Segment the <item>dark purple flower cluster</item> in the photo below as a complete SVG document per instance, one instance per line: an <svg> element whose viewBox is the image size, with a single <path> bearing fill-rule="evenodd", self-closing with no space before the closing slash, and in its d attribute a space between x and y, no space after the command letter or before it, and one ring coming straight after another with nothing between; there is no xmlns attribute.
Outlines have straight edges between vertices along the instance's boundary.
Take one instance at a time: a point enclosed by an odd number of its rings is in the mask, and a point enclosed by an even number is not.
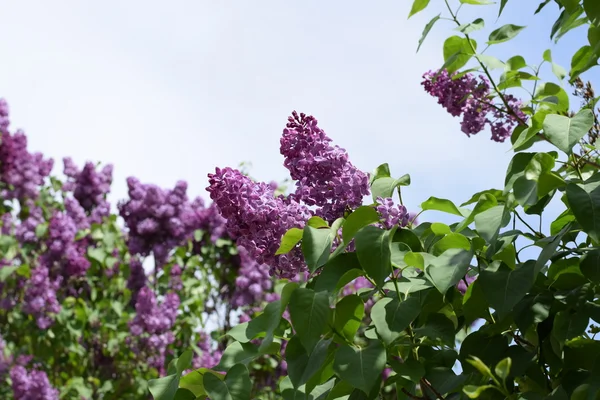
<svg viewBox="0 0 600 400"><path fill-rule="evenodd" d="M204 332L200 332L200 338L198 342L198 346L202 352L200 355L195 354L192 364L194 369L205 368L212 368L219 364L222 354L222 352L217 349L213 348L213 342L211 338L208 334Z"/></svg>
<svg viewBox="0 0 600 400"><path fill-rule="evenodd" d="M369 187L368 176L353 165L349 160L345 150L331 144L331 140L318 125L316 118L303 113L299 114L294 111L290 117L280 142L280 152L285 158L284 165L290 172L291 178L295 180L297 186L294 196L297 201L301 201L310 206L316 206L315 214L331 221L343 216L347 208L354 209L362 204L363 197L369 194Z"/></svg>
<svg viewBox="0 0 600 400"><path fill-rule="evenodd" d="M130 323L130 333L137 338L131 343L134 351L145 353L149 365L157 369L162 373L164 372L165 357L167 350L167 346L174 342L175 338L172 329L175 323L180 302L179 297L174 293L168 293L160 305L158 302L156 296L150 288L144 287L138 293L136 305L136 316Z"/></svg>
<svg viewBox="0 0 600 400"><path fill-rule="evenodd" d="M56 296L56 292L60 284L60 278L52 280L49 274L48 268L42 264L35 268L31 272L31 276L26 285L24 297L23 312L32 315L36 320L37 326L41 329L46 329L52 325L54 321L54 314L59 313L61 308Z"/></svg>
<svg viewBox="0 0 600 400"><path fill-rule="evenodd" d="M0 133L4 133L8 132L8 126L10 125L9 114L9 108L8 104L4 98L0 98Z"/></svg>
<svg viewBox="0 0 600 400"><path fill-rule="evenodd" d="M192 203L192 207L196 210L199 221L197 228L210 233L210 239L213 244L219 239L225 237L227 233L226 221L220 213L215 203L211 203L209 207L204 207L204 201L200 198L196 198Z"/></svg>
<svg viewBox="0 0 600 400"><path fill-rule="evenodd" d="M451 74L446 70L430 71L424 74L422 84L426 92L433 96L438 98L438 102L453 116L462 116L461 129L468 136L479 133L488 123L491 128L492 135L491 139L497 142L502 142L511 135L512 130L516 124L525 122L527 116L520 110L521 102L510 95L504 95L510 110L503 109L503 104L497 107L490 103L490 85L488 80L483 76L476 77L469 73L459 76L455 73ZM490 121L489 114L494 120Z"/></svg>
<svg viewBox="0 0 600 400"><path fill-rule="evenodd" d="M275 255L282 237L286 231L293 227L302 228L310 216L309 210L290 197L275 196L272 185L255 182L237 170L229 168L217 168L215 174L209 174L209 181L210 185L207 189L212 199L227 222L227 228L230 235L237 238L237 244L245 248L248 252L258 263L269 265L271 274L284 278L293 278L306 268L300 249L296 248L284 255Z"/></svg>
<svg viewBox="0 0 600 400"><path fill-rule="evenodd" d="M408 225L410 216L405 206L401 205L395 205L392 198L385 198L377 197L377 205L376 209L380 215L382 227L386 229L390 229L397 225L403 227Z"/></svg>
<svg viewBox="0 0 600 400"><path fill-rule="evenodd" d="M140 290L146 286L147 281L147 277L144 269L142 264L138 258L132 258L129 264L129 275L127 283L127 287L131 292L131 304L135 305L137 301L137 297Z"/></svg>
<svg viewBox="0 0 600 400"><path fill-rule="evenodd" d="M90 222L95 223L100 223L104 217L108 216L110 212L110 205L106 199L107 195L110 191L112 181L113 167L110 163L98 171L92 162L87 162L82 170L79 170L71 158L63 158L64 173L68 178L63 187L64 190L73 192L73 196L79 203L84 210L90 217Z"/></svg>
<svg viewBox="0 0 600 400"><path fill-rule="evenodd" d="M265 298L265 294L272 289L272 281L269 272L269 266L264 264L260 264L255 261L244 247L238 246L238 250L240 262L240 268L235 283L235 287L231 301L232 305L237 308L246 306L250 306L260 304Z"/></svg>
<svg viewBox="0 0 600 400"><path fill-rule="evenodd" d="M127 179L130 200L119 203L118 208L129 230L128 246L131 253L145 256L153 253L157 266L163 266L171 250L190 237L198 225L198 217L187 196L187 183L182 181L178 182L173 190L164 190L154 185L148 184L143 184L135 178L131 177Z"/></svg>
<svg viewBox="0 0 600 400"><path fill-rule="evenodd" d="M50 174L53 164L53 160L49 159L44 159L41 153L30 154L27 149L27 139L22 131L18 131L12 136L8 131L0 132L0 182L6 186L0 190L0 197L7 199L26 199L37 198L39 191L39 187L44 183L44 179Z"/></svg>
<svg viewBox="0 0 600 400"><path fill-rule="evenodd" d="M75 241L78 230L78 223L82 224L81 220L77 221L68 214L78 214L73 210L69 213L70 206L67 203L67 213L55 212L51 218L48 227L47 250L43 256L46 263L53 266L58 265L62 275L66 277L77 276L81 276L85 274L90 265L89 261L86 257L87 241L83 240ZM73 202L71 205L78 204Z"/></svg>
<svg viewBox="0 0 600 400"><path fill-rule="evenodd" d="M33 369L29 371L22 366L19 365L14 367L10 370L10 377L12 381L12 387L14 398L20 400L59 400L59 391L51 386L47 375L44 371Z"/></svg>

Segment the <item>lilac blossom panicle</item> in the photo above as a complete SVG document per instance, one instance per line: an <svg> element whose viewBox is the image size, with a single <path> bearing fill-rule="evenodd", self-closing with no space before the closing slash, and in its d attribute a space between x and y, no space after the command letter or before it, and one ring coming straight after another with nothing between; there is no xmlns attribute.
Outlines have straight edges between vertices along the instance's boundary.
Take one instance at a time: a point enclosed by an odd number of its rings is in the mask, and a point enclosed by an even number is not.
<svg viewBox="0 0 600 400"><path fill-rule="evenodd" d="M7 354L6 353L6 343L0 334L0 382L4 379L6 374L9 370L12 363L12 357L11 357Z"/></svg>
<svg viewBox="0 0 600 400"><path fill-rule="evenodd" d="M319 126L316 119L303 113L299 114L295 110L289 118L280 141L280 152L285 158L284 165L290 172L291 178L297 181L294 196L297 201L301 201L310 206L316 206L316 214L331 222L338 218L343 216L347 208L354 209L362 204L363 197L369 194L369 183L367 174L357 169L349 160L345 150L331 144L331 140Z"/></svg>
<svg viewBox="0 0 600 400"><path fill-rule="evenodd" d="M195 354L192 364L194 369L205 368L212 368L219 364L222 354L222 352L212 347L212 340L210 336L205 332L200 332L200 337L198 342L198 346L201 351L200 355Z"/></svg>
<svg viewBox="0 0 600 400"><path fill-rule="evenodd" d="M57 265L62 275L66 277L77 276L83 276L86 272L90 265L89 261L86 256L86 252L87 244L86 240L75 241L78 230L78 223L82 222L74 220L69 214L73 214L74 211L69 212L69 202L67 202L67 213L55 211L49 222L47 244L48 249L43 256L45 262L52 266Z"/></svg>
<svg viewBox="0 0 600 400"><path fill-rule="evenodd" d="M51 386L47 374L41 370L33 369L28 371L25 367L17 365L10 370L10 377L12 381L12 388L15 400L59 400L59 391Z"/></svg>
<svg viewBox="0 0 600 400"><path fill-rule="evenodd" d="M230 168L217 168L215 174L209 174L209 181L210 185L207 190L222 215L227 221L227 228L230 235L237 238L237 244L247 250L249 255L259 263L270 265L270 274L283 278L293 278L306 269L300 249L296 248L287 254L275 255L281 239L287 230L293 227L302 228L311 215L308 209L290 197L279 196L275 197L272 185L254 182L238 170Z"/></svg>
<svg viewBox="0 0 600 400"><path fill-rule="evenodd" d="M39 239L36 234L36 228L45 222L45 220L42 209L34 204L32 200L27 200L25 203L29 211L28 216L17 225L15 229L16 238L19 242L24 244L29 243L37 243Z"/></svg>
<svg viewBox="0 0 600 400"><path fill-rule="evenodd" d="M378 205L376 209L380 215L382 221L381 224L384 229L390 229L397 225L403 227L408 225L410 216L405 206L401 205L395 205L392 198L387 198L377 197L376 201Z"/></svg>
<svg viewBox="0 0 600 400"><path fill-rule="evenodd" d="M197 228L210 233L210 240L214 245L218 239L223 238L227 232L226 221L220 213L215 203L211 203L209 207L204 207L204 202L201 198L197 198L192 202L192 206L196 211L199 220Z"/></svg>
<svg viewBox="0 0 600 400"><path fill-rule="evenodd" d="M63 190L73 192L74 197L89 216L92 223L100 223L104 217L108 216L110 212L110 205L106 199L107 194L110 192L112 181L113 168L112 164L105 165L101 170L97 171L95 165L88 161L80 171L71 158L63 158L64 173L68 178L63 186Z"/></svg>
<svg viewBox="0 0 600 400"><path fill-rule="evenodd" d="M169 252L175 247L191 237L198 224L198 217L196 211L188 200L187 193L187 183L183 181L177 182L175 188L170 190L164 190L154 185L148 184L143 184L135 178L131 177L127 179L130 199L118 204L119 211L129 230L128 246L131 253L146 256L152 253L158 266L161 267L167 260Z"/></svg>
<svg viewBox="0 0 600 400"><path fill-rule="evenodd" d="M0 98L0 133L4 133L8 132L8 126L10 125L9 114L9 108L8 104L4 98Z"/></svg>
<svg viewBox="0 0 600 400"><path fill-rule="evenodd" d="M272 289L272 281L269 272L269 268L267 265L258 263L252 258L244 247L238 246L238 251L241 265L235 283L235 287L231 301L232 305L237 308L246 306L259 305L265 298L266 293Z"/></svg>
<svg viewBox="0 0 600 400"><path fill-rule="evenodd" d="M127 287L131 292L131 302L134 306L136 303L138 294L142 288L146 286L147 281L147 277L143 266L140 260L136 258L132 258L129 264L129 276L127 282Z"/></svg>
<svg viewBox="0 0 600 400"><path fill-rule="evenodd" d="M179 297L174 293L168 293L165 297L161 304L159 304L154 293L150 288L146 286L140 290L137 297L136 308L136 315L130 323L130 333L135 337L135 340L129 340L133 350L137 353L146 353L148 364L157 369L162 375L165 371L165 358L167 354L167 347L174 342L175 338L172 329L176 321L177 314L177 310L180 304Z"/></svg>
<svg viewBox="0 0 600 400"><path fill-rule="evenodd" d="M31 315L35 318L37 326L41 329L46 329L52 325L54 321L54 315L60 312L61 308L56 296L56 292L60 284L60 278L53 280L50 278L48 268L43 265L39 265L31 271L31 276L26 286L24 298L23 312Z"/></svg>
<svg viewBox="0 0 600 400"><path fill-rule="evenodd" d="M509 110L504 109L504 104L497 107L490 103L490 82L483 76L476 77L469 73L459 76L455 73L449 74L447 70L442 70L437 72L431 71L424 74L422 84L426 92L432 96L438 98L438 102L453 116L462 116L461 129L467 136L481 132L488 124L491 129L491 139L497 142L503 142L510 136L512 131L517 124L526 122L527 117L520 109L522 102L511 95L504 95L504 99L508 105Z"/></svg>

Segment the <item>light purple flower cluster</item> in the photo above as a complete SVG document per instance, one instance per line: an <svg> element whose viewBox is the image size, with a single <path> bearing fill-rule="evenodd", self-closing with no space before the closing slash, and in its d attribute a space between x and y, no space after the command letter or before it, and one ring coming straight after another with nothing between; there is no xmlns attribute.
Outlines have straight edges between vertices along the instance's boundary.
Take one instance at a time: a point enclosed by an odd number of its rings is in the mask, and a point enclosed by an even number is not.
<svg viewBox="0 0 600 400"><path fill-rule="evenodd" d="M200 355L195 354L192 364L194 369L205 368L212 368L219 364L222 354L220 350L213 348L212 339L208 334L204 332L200 332L200 337L198 342L198 346L202 352Z"/></svg>
<svg viewBox="0 0 600 400"><path fill-rule="evenodd" d="M244 247L238 246L238 250L240 262L240 268L235 283L235 287L231 301L232 305L237 308L246 306L250 306L260 304L265 298L265 294L272 289L272 281L269 273L269 269L268 265L258 263L252 258Z"/></svg>
<svg viewBox="0 0 600 400"><path fill-rule="evenodd" d="M446 70L430 71L424 74L422 84L426 92L432 96L438 98L438 102L453 116L462 116L461 129L468 136L479 133L488 123L491 128L492 135L491 139L497 142L502 142L511 135L512 130L516 124L525 122L527 116L520 110L521 102L510 95L504 95L510 110L503 109L504 105L496 106L490 103L490 85L488 80L483 76L476 77L469 73L459 76L455 73L451 74ZM489 115L495 120L490 120Z"/></svg>
<svg viewBox="0 0 600 400"><path fill-rule="evenodd" d="M54 321L54 314L57 314L61 308L56 296L56 292L60 284L60 278L52 280L49 274L48 268L43 264L38 266L31 271L31 276L26 285L24 297L23 312L33 316L36 320L37 326L41 329L46 329L52 325Z"/></svg>
<svg viewBox="0 0 600 400"><path fill-rule="evenodd" d="M376 209L380 215L382 228L389 229L397 225L403 227L408 225L410 216L405 206L401 205L395 205L392 198L385 198L378 197L376 200L378 205Z"/></svg>
<svg viewBox="0 0 600 400"><path fill-rule="evenodd" d="M15 232L17 240L23 244L30 243L38 243L38 238L36 234L36 228L45 222L43 211L40 207L36 206L31 200L27 200L26 204L28 209L28 216L16 226Z"/></svg>
<svg viewBox="0 0 600 400"><path fill-rule="evenodd" d="M267 264L270 268L270 274L285 278L293 278L306 268L300 248L296 248L284 255L275 255L282 237L286 231L293 227L302 228L310 216L309 210L290 197L279 196L275 197L273 185L255 182L237 170L229 168L217 168L215 174L208 174L210 186L206 188L222 215L227 221L227 228L230 235L237 238L237 244L247 250L251 257L261 264Z"/></svg>
<svg viewBox="0 0 600 400"><path fill-rule="evenodd" d="M13 218L11 213L7 212L0 216L0 234L3 235L9 235L12 233L13 229Z"/></svg>
<svg viewBox="0 0 600 400"><path fill-rule="evenodd" d="M457 289L464 295L466 292L469 286L477 279L477 275L473 276L466 275L457 285Z"/></svg>
<svg viewBox="0 0 600 400"><path fill-rule="evenodd" d="M131 343L134 351L138 352L143 352L146 356L149 365L157 369L162 373L164 372L165 357L167 352L167 346L174 342L175 338L172 329L175 323L177 315L177 310L180 304L179 297L174 293L168 293L160 305L153 291L147 287L143 287L138 294L136 305L136 316L130 323L130 333L137 338Z"/></svg>
<svg viewBox="0 0 600 400"><path fill-rule="evenodd" d="M90 222L95 223L100 223L102 219L110 214L110 205L106 199L107 195L110 191L112 181L113 167L111 164L106 165L99 171L97 171L95 165L88 161L80 171L71 158L63 158L64 173L68 178L63 187L64 190L73 192L74 197L90 217Z"/></svg>
<svg viewBox="0 0 600 400"><path fill-rule="evenodd" d="M42 153L29 153L27 149L27 139L22 131L18 131L12 136L7 130L0 133L0 182L7 186L0 190L0 197L7 199L28 199L37 198L39 191L39 187L44 183L44 179L50 174L53 164L53 160L49 159L44 159Z"/></svg>
<svg viewBox="0 0 600 400"><path fill-rule="evenodd" d="M199 197L192 202L192 207L196 210L199 221L197 228L201 229L210 234L210 239L213 244L220 238L224 238L227 233L226 221L220 213L215 203L211 203L209 207L204 207L204 201Z"/></svg>
<svg viewBox="0 0 600 400"><path fill-rule="evenodd" d="M363 197L369 194L369 187L368 176L353 165L349 160L345 150L331 144L331 140L318 125L316 118L303 113L298 114L295 110L290 117L280 142L280 152L285 158L284 165L290 172L291 178L295 180L297 187L294 196L297 201L301 201L310 206L316 206L315 214L331 221L343 216L346 209L354 209L362 204Z"/></svg>
<svg viewBox="0 0 600 400"><path fill-rule="evenodd" d="M131 253L145 256L153 253L157 266L163 266L171 250L190 237L198 223L198 217L187 196L187 183L182 181L178 182L173 190L164 190L154 185L148 184L143 184L135 178L131 177L127 179L130 200L119 203L118 208L129 230L128 246Z"/></svg>
<svg viewBox="0 0 600 400"><path fill-rule="evenodd" d="M28 371L22 366L14 366L10 371L10 377L12 381L12 387L14 398L20 400L59 400L59 391L51 386L47 374L43 371L35 369Z"/></svg>
<svg viewBox="0 0 600 400"><path fill-rule="evenodd" d="M10 125L9 114L9 108L8 104L4 98L0 98L0 133L4 133L8 132L8 126Z"/></svg>
<svg viewBox="0 0 600 400"><path fill-rule="evenodd" d="M90 265L89 261L86 257L87 241L83 240L75 241L78 230L78 223L82 224L81 220L77 221L68 214L78 214L73 210L69 213L70 206L67 201L67 213L59 212L55 212L51 218L48 227L47 250L44 255L44 261L52 266L59 265L61 274L66 277L77 276L81 276L85 274ZM70 203L74 206L78 203Z"/></svg>

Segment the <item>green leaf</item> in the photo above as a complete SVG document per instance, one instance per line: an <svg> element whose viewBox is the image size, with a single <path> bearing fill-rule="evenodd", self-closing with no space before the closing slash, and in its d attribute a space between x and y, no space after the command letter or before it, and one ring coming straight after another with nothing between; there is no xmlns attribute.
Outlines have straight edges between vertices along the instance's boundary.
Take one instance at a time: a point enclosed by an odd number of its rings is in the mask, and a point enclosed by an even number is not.
<svg viewBox="0 0 600 400"><path fill-rule="evenodd" d="M426 24L420 39L418 43L417 52L419 51L427 36L437 21L441 18L441 14L438 14L438 15L434 17Z"/></svg>
<svg viewBox="0 0 600 400"><path fill-rule="evenodd" d="M398 186L406 186L410 185L410 177L407 173L400 178L396 179L389 177L382 177L375 179L371 186L372 196L373 200L376 201L378 197L387 198L392 197L394 192Z"/></svg>
<svg viewBox="0 0 600 400"><path fill-rule="evenodd" d="M494 243L498 235L500 229L505 226L510 222L510 215L505 206L496 206L488 209L480 213L474 217L475 226L479 234L486 242L491 244Z"/></svg>
<svg viewBox="0 0 600 400"><path fill-rule="evenodd" d="M484 20L480 18L476 18L473 22L466 24L460 25L456 30L464 34L469 34L473 32L484 28L485 24Z"/></svg>
<svg viewBox="0 0 600 400"><path fill-rule="evenodd" d="M494 2L487 0L460 0L460 3L464 4L477 5L487 5L494 4Z"/></svg>
<svg viewBox="0 0 600 400"><path fill-rule="evenodd" d="M546 136L550 142L565 153L570 154L574 146L587 134L594 124L594 117L592 111L588 109L582 109L572 118L560 115L553 114L546 116L543 126Z"/></svg>
<svg viewBox="0 0 600 400"><path fill-rule="evenodd" d="M342 236L345 243L349 243L354 237L359 230L366 226L367 226L380 221L380 216L374 207L368 206L361 206L351 213L347 218L342 228Z"/></svg>
<svg viewBox="0 0 600 400"><path fill-rule="evenodd" d="M156 379L149 380L148 383L149 390L155 400L172 400L175 398L182 372L189 367L192 361L193 353L191 350L187 350L182 353L180 357L173 359L169 365L168 376Z"/></svg>
<svg viewBox="0 0 600 400"><path fill-rule="evenodd" d="M516 71L521 69L527 66L527 64L525 60L522 56L518 55L517 55L510 58L506 61L506 70L509 71Z"/></svg>
<svg viewBox="0 0 600 400"><path fill-rule="evenodd" d="M225 350L217 367L213 367L216 370L226 371L227 370L236 364L247 364L259 356L265 354L273 354L279 349L280 345L279 343L273 343L264 350L259 351L259 347L251 343L232 342Z"/></svg>
<svg viewBox="0 0 600 400"><path fill-rule="evenodd" d="M415 335L419 338L426 337L431 340L438 341L448 346L453 347L455 344L455 326L451 320L443 314L439 313L435 313L428 316L426 323L422 325L414 330Z"/></svg>
<svg viewBox="0 0 600 400"><path fill-rule="evenodd" d="M387 177L391 177L391 173L390 171L389 164L388 163L384 163L380 165L371 173L370 178L369 184L372 185L373 182L377 179Z"/></svg>
<svg viewBox="0 0 600 400"><path fill-rule="evenodd" d="M465 215L456 207L452 201L445 199L438 198L434 197L430 197L430 198L421 204L422 210L433 210L440 211L464 217Z"/></svg>
<svg viewBox="0 0 600 400"><path fill-rule="evenodd" d="M557 64L553 62L551 51L552 50L548 49L544 52L543 57L543 59L548 62L552 64L552 70L555 75L559 80L563 80L566 77L567 73L565 69Z"/></svg>
<svg viewBox="0 0 600 400"><path fill-rule="evenodd" d="M508 1L509 0L500 0L500 7L499 11L498 18L500 17Z"/></svg>
<svg viewBox="0 0 600 400"><path fill-rule="evenodd" d="M600 250L594 250L594 251L586 253L586 255L581 259L580 266L581 273L588 279L592 282L596 284L600 284Z"/></svg>
<svg viewBox="0 0 600 400"><path fill-rule="evenodd" d="M356 348L344 345L339 348L335 356L334 365L334 369L339 376L345 381L355 387L368 394L378 380L385 367L386 361L386 352L382 343L377 340L370 340L366 348Z"/></svg>
<svg viewBox="0 0 600 400"><path fill-rule="evenodd" d="M596 242L600 242L600 174L596 174L582 184L568 183L566 190L568 202L577 221L585 232Z"/></svg>
<svg viewBox="0 0 600 400"><path fill-rule="evenodd" d="M289 305L289 309L292 325L308 353L312 350L327 326L331 310L329 307L329 297L327 292L320 292L316 293L312 290L304 288L298 288L292 293Z"/></svg>
<svg viewBox="0 0 600 400"><path fill-rule="evenodd" d="M204 375L204 386L211 400L251 400L251 390L252 386L249 375L249 372L246 366L242 364L235 364L228 372L224 380L221 380L212 374L208 373Z"/></svg>
<svg viewBox="0 0 600 400"><path fill-rule="evenodd" d="M494 207L498 204L495 196L488 194L484 193L478 198L477 203L473 209L465 219L455 228L455 232L461 232L470 225L474 221L476 216L489 209Z"/></svg>
<svg viewBox="0 0 600 400"><path fill-rule="evenodd" d="M450 249L463 249L468 251L471 247L471 243L465 236L458 233L450 233L434 244L431 250L431 252L434 256L438 256Z"/></svg>
<svg viewBox="0 0 600 400"><path fill-rule="evenodd" d="M571 62L571 67L570 76L572 81L581 74L596 65L598 65L598 54L595 49L588 45L583 45L573 56Z"/></svg>
<svg viewBox="0 0 600 400"><path fill-rule="evenodd" d="M552 294L544 293L533 295L528 295L515 306L513 316L514 314L514 319L517 326L522 332L526 332L528 328L545 320L549 317L553 299Z"/></svg>
<svg viewBox="0 0 600 400"><path fill-rule="evenodd" d="M430 265L426 267L426 274L437 289L444 295L451 287L455 285L464 277L468 270L473 254L472 252L461 249L449 249L432 261Z"/></svg>
<svg viewBox="0 0 600 400"><path fill-rule="evenodd" d="M505 67L505 63L495 57L487 55L482 54L475 55L475 57L485 65L489 69L504 69Z"/></svg>
<svg viewBox="0 0 600 400"><path fill-rule="evenodd" d="M371 317L379 335L384 342L388 345L398 338L402 333L410 324L414 320L418 317L421 309L420 300L416 297L410 297L401 302L396 298L384 297L375 304L371 311Z"/></svg>
<svg viewBox="0 0 600 400"><path fill-rule="evenodd" d="M302 243L302 251L306 263L310 272L314 272L318 268L325 264L328 261L335 232L330 229L318 229L308 225L307 224L304 228Z"/></svg>
<svg viewBox="0 0 600 400"><path fill-rule="evenodd" d="M503 335L490 336L479 330L470 334L465 338L460 347L460 353L459 358L461 362L464 373L474 372L474 367L466 360L476 357L482 360L485 365L494 365L506 356L508 349L508 341Z"/></svg>
<svg viewBox="0 0 600 400"><path fill-rule="evenodd" d="M429 2L429 0L414 0L408 18L412 17L414 15L423 10L428 6Z"/></svg>
<svg viewBox="0 0 600 400"><path fill-rule="evenodd" d="M0 268L0 282L4 282L9 276L19 268L19 266L2 266L4 267Z"/></svg>
<svg viewBox="0 0 600 400"><path fill-rule="evenodd" d="M474 49L477 50L477 44L472 38L470 43L468 39L458 36L451 36L444 42L443 53L445 63L444 67L448 70L449 74L458 70L468 63L468 62L475 53Z"/></svg>
<svg viewBox="0 0 600 400"><path fill-rule="evenodd" d="M507 357L500 361L496 366L494 370L496 376L500 378L504 383L508 377L509 376L512 364L512 361L510 357Z"/></svg>
<svg viewBox="0 0 600 400"><path fill-rule="evenodd" d="M468 385L464 386L463 391L469 398L479 398L483 392L489 389L493 389L496 388L492 385L485 385L479 386L471 385Z"/></svg>
<svg viewBox="0 0 600 400"><path fill-rule="evenodd" d="M550 82L538 84L537 88L534 94L534 97L536 101L544 102L545 106L551 107L554 111L561 112L567 112L569 109L569 97L565 90L559 86Z"/></svg>
<svg viewBox="0 0 600 400"><path fill-rule="evenodd" d="M350 342L353 342L356 334L361 324L365 312L363 300L357 295L351 295L343 298L336 304L334 322L334 327L337 333Z"/></svg>
<svg viewBox="0 0 600 400"><path fill-rule="evenodd" d="M317 216L312 216L307 222L307 226L310 226L317 229L321 228L325 228L329 227L328 223L322 218Z"/></svg>
<svg viewBox="0 0 600 400"><path fill-rule="evenodd" d="M593 0L583 0L583 6L584 10L592 25L600 26L600 2Z"/></svg>
<svg viewBox="0 0 600 400"><path fill-rule="evenodd" d="M326 291L332 293L340 286L338 284L344 275L353 271L355 275L352 279L361 275L362 275L362 268L355 253L343 253L327 262L323 268L319 276L316 277L315 288L314 288L316 292Z"/></svg>
<svg viewBox="0 0 600 400"><path fill-rule="evenodd" d="M284 254L288 253L290 251L299 243L303 236L303 230L298 228L292 228L286 232L282 238L280 245L275 255Z"/></svg>
<svg viewBox="0 0 600 400"><path fill-rule="evenodd" d="M495 44L502 43L510 40L517 36L526 26L519 26L511 24L507 24L493 31L489 36L488 44L490 45Z"/></svg>
<svg viewBox="0 0 600 400"><path fill-rule="evenodd" d="M368 276L372 278L379 287L383 285L385 279L391 271L391 260L390 237L390 232L373 226L366 226L359 231L355 236L356 252L361 265L366 272Z"/></svg>
<svg viewBox="0 0 600 400"><path fill-rule="evenodd" d="M294 387L297 388L305 384L322 366L328 354L327 350L332 340L320 339L310 353L306 351L297 335L290 339L287 345L285 353L288 366L288 374Z"/></svg>
<svg viewBox="0 0 600 400"><path fill-rule="evenodd" d="M502 263L496 263L491 265L480 273L478 280L482 287L486 298L491 307L495 309L502 317L510 312L517 303L526 295L533 285L534 281L534 262L528 262L519 266L513 270Z"/></svg>
<svg viewBox="0 0 600 400"><path fill-rule="evenodd" d="M487 378L491 378L492 377L492 373L490 369L482 360L475 356L472 356L467 359L467 362L476 368L483 376Z"/></svg>
<svg viewBox="0 0 600 400"><path fill-rule="evenodd" d="M481 285L476 279L472 284L468 286L467 290L463 298L463 311L465 318L465 323L469 324L480 318L488 318L488 305Z"/></svg>

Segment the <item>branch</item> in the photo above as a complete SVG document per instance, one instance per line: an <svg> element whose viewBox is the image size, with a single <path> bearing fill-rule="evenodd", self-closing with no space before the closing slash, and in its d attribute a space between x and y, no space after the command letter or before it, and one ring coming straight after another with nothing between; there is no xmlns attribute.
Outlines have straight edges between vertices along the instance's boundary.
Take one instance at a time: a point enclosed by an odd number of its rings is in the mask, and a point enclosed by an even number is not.
<svg viewBox="0 0 600 400"><path fill-rule="evenodd" d="M430 382L426 379L425 378L421 378L420 382L425 386L429 388L436 396L439 400L445 400L445 398L435 389L433 387Z"/></svg>

